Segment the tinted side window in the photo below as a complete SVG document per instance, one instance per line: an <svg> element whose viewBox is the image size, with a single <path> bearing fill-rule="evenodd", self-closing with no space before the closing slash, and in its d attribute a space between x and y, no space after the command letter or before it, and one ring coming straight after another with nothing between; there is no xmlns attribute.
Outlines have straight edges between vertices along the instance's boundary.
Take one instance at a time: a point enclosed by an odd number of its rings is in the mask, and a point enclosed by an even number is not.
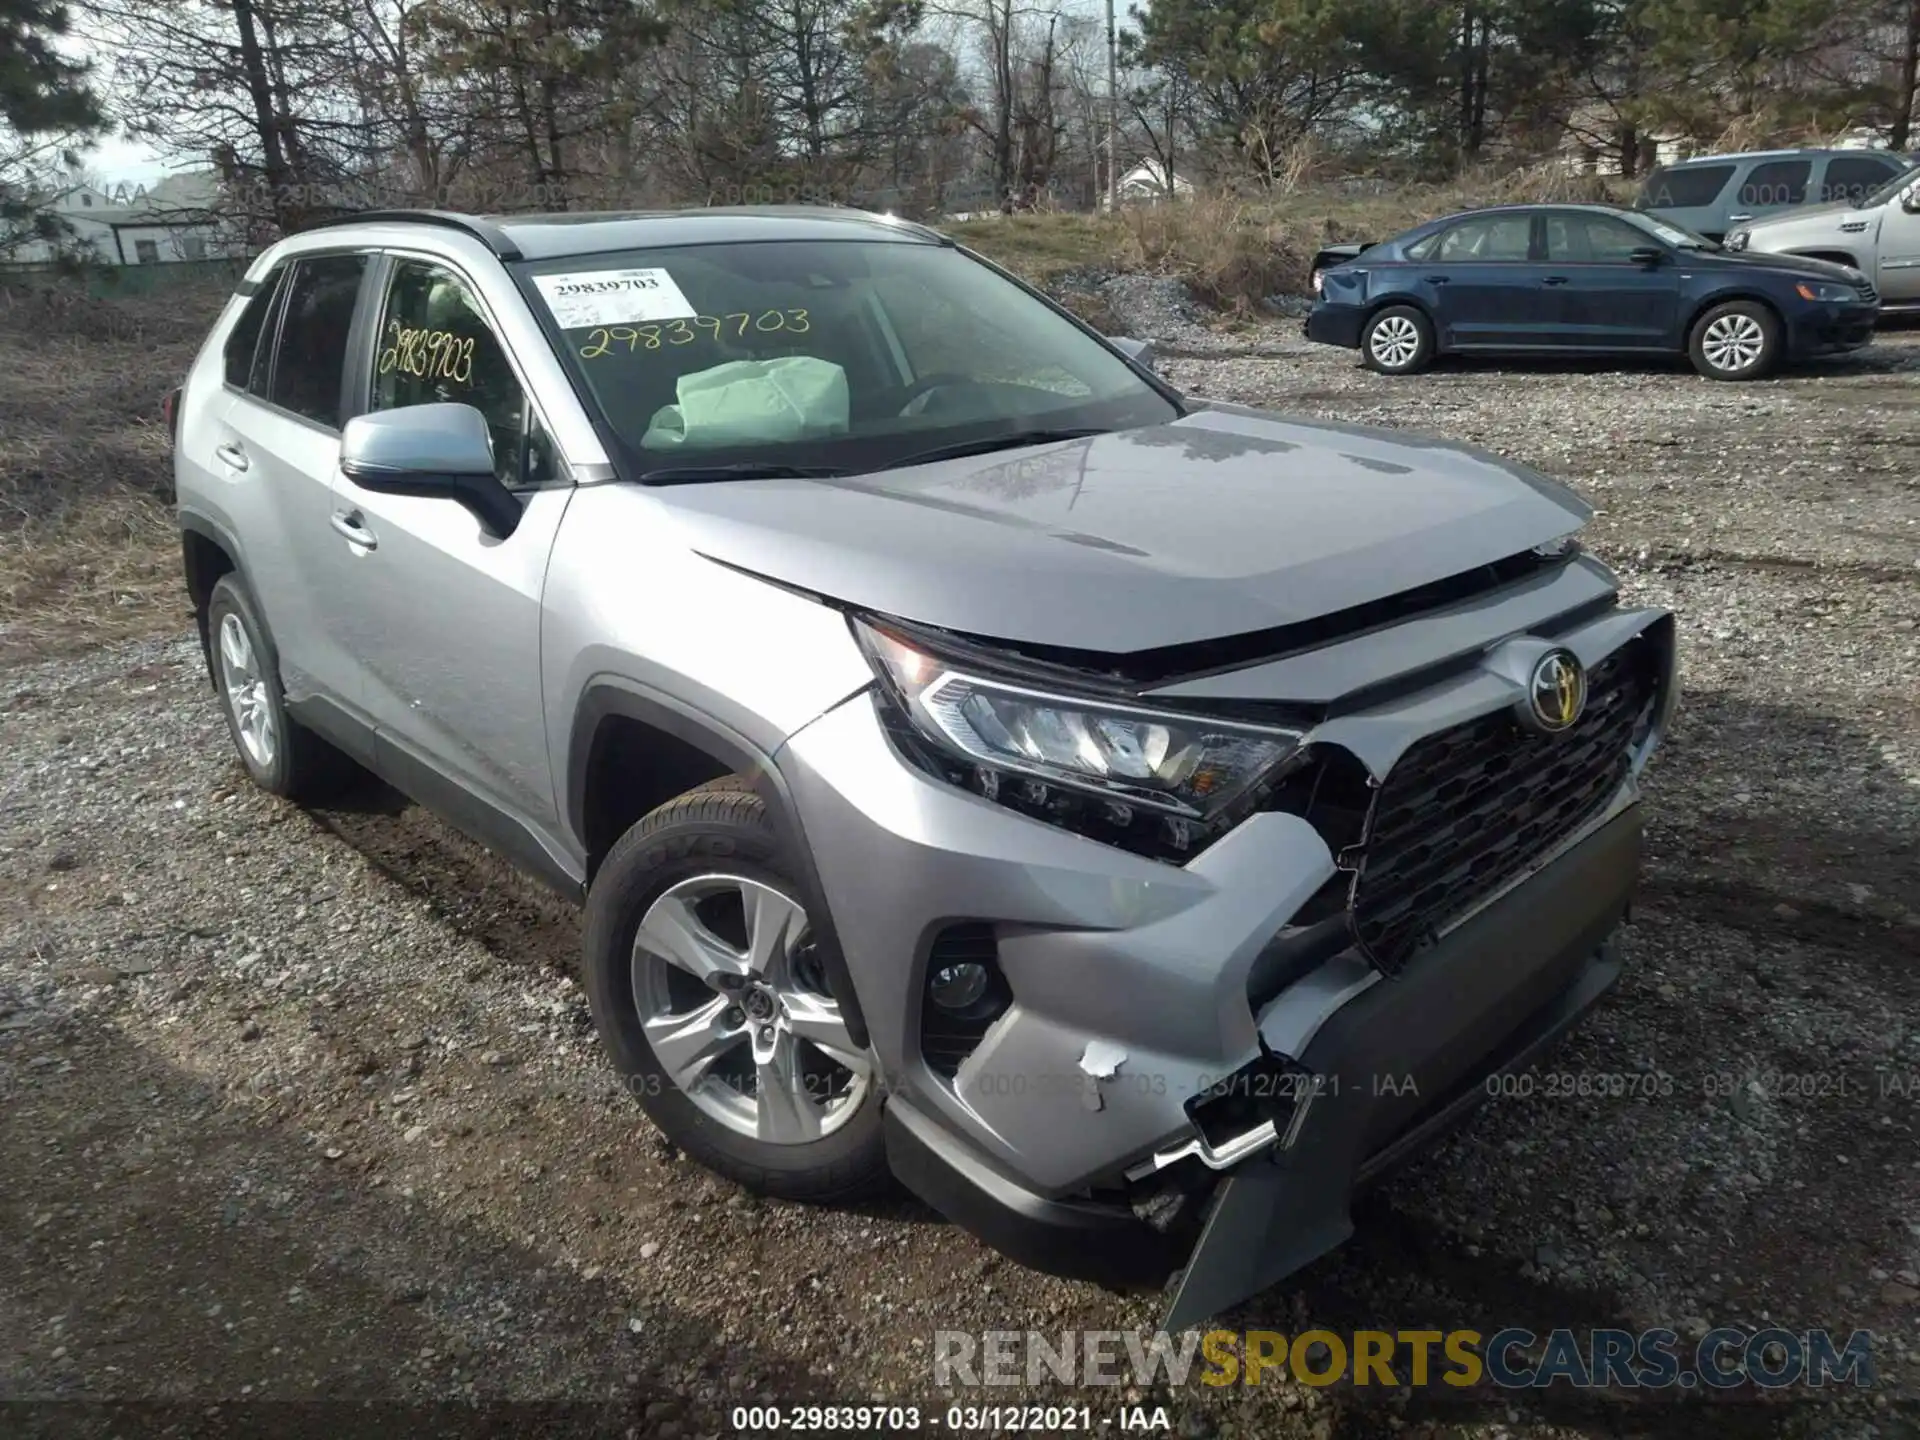
<svg viewBox="0 0 1920 1440"><path fill-rule="evenodd" d="M1712 205L1734 172L1734 165L1726 164L1658 168L1649 175L1638 202L1640 208L1659 210L1696 208Z"/></svg>
<svg viewBox="0 0 1920 1440"><path fill-rule="evenodd" d="M1546 252L1548 260L1605 263L1627 261L1634 250L1653 247L1654 242L1648 235L1628 224L1606 216L1554 214L1546 218Z"/></svg>
<svg viewBox="0 0 1920 1440"><path fill-rule="evenodd" d="M548 442L534 426L521 384L473 292L459 276L447 268L417 259L396 260L383 306L376 351L371 408L376 411L437 402L457 402L474 406L487 418L498 474L504 484L538 483L553 474Z"/></svg>
<svg viewBox="0 0 1920 1440"><path fill-rule="evenodd" d="M1492 216L1466 221L1450 229L1441 238L1436 257L1443 262L1496 261L1526 261L1529 257L1530 215L1521 214Z"/></svg>
<svg viewBox="0 0 1920 1440"><path fill-rule="evenodd" d="M244 389L254 368L255 356L266 320L274 305L278 283L285 267L275 267L261 282L237 320L224 345L224 376L226 383Z"/></svg>
<svg viewBox="0 0 1920 1440"><path fill-rule="evenodd" d="M1741 186L1737 198L1741 205L1756 208L1780 208L1804 203L1812 166L1809 160L1768 161L1754 166Z"/></svg>
<svg viewBox="0 0 1920 1440"><path fill-rule="evenodd" d="M1826 201L1845 201L1857 205L1892 178L1902 168L1889 161L1874 157L1835 157L1828 162L1821 190L1821 200Z"/></svg>
<svg viewBox="0 0 1920 1440"><path fill-rule="evenodd" d="M297 261L287 292L269 395L271 402L330 427L340 425L344 367L357 296L367 257L336 254Z"/></svg>

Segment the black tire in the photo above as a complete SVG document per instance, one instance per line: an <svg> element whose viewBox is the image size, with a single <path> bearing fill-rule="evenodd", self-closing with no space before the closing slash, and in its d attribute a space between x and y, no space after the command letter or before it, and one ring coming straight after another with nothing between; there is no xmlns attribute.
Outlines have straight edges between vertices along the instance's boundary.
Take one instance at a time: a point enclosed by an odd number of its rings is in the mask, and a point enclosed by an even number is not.
<svg viewBox="0 0 1920 1440"><path fill-rule="evenodd" d="M887 1186L889 1175L880 1115L882 1090L876 1071L863 1100L839 1128L807 1142L781 1144L737 1132L701 1110L668 1074L647 1039L632 979L635 935L653 902L676 884L707 874L743 877L772 887L796 899L806 894L767 814L765 801L742 778L730 776L683 794L645 816L616 843L595 876L587 903L583 979L599 1036L625 1086L663 1135L703 1166L757 1193L797 1201L843 1203L872 1195Z"/></svg>
<svg viewBox="0 0 1920 1440"><path fill-rule="evenodd" d="M1782 333L1779 318L1770 307L1755 301L1737 300L1710 307L1695 322L1689 336L1688 354L1696 370L1706 378L1722 381L1756 380L1772 372L1780 360ZM1752 355L1738 363L1723 363L1727 357Z"/></svg>
<svg viewBox="0 0 1920 1440"><path fill-rule="evenodd" d="M237 574L229 573L215 583L208 602L209 661L214 685L240 761L253 783L270 793L298 802L313 802L330 797L354 782L359 770L348 757L293 718L286 706L276 650L251 594ZM243 631L258 688L246 687L249 706L257 706L274 738L270 754L264 755L243 735L242 702L230 682L237 672L223 661L223 639L230 618Z"/></svg>
<svg viewBox="0 0 1920 1440"><path fill-rule="evenodd" d="M1405 375L1419 372L1431 364L1436 352L1434 332L1431 323L1423 312L1413 306L1388 306L1368 318L1361 335L1360 348L1364 362L1376 372L1391 375ZM1412 343L1411 351L1405 347L1410 339Z"/></svg>

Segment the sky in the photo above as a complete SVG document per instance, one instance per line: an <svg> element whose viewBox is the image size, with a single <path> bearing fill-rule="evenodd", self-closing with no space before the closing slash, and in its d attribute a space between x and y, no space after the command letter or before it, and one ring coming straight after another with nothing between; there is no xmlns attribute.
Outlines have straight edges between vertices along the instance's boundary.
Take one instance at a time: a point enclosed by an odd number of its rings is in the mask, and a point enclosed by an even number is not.
<svg viewBox="0 0 1920 1440"><path fill-rule="evenodd" d="M94 173L109 186L120 183L149 185L175 170L187 167L178 162L170 163L156 150L145 143L121 137L116 130L99 136L91 146L81 149L82 168ZM97 80L104 80L107 67L101 45L81 35L69 35L55 40L56 47L74 58L93 62Z"/></svg>
<svg viewBox="0 0 1920 1440"><path fill-rule="evenodd" d="M158 153L145 143L113 136L103 138L91 149L81 153L83 168L95 173L109 186L120 183L150 185L180 166L168 164Z"/></svg>

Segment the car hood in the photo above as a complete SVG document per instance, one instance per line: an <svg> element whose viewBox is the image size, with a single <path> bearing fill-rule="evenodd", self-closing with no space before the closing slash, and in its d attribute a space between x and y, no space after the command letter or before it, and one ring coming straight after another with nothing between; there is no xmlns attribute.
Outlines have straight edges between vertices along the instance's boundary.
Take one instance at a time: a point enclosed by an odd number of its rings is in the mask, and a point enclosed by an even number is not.
<svg viewBox="0 0 1920 1440"><path fill-rule="evenodd" d="M714 560L854 606L979 637L1115 654L1227 637L1308 620L1462 573L1567 535L1587 520L1590 509L1563 485L1471 447L1394 431L1284 419L1233 406L1210 405L1168 424L1015 451L836 479L737 481L664 487L655 492L681 527L684 544Z"/></svg>
<svg viewBox="0 0 1920 1440"><path fill-rule="evenodd" d="M1761 268L1778 273L1811 276L1850 283L1859 278L1861 272L1837 263L1804 256L1749 249L1742 251L1726 251L1717 253L1714 259L1739 269ZM1762 237L1756 235L1749 240L1750 246Z"/></svg>
<svg viewBox="0 0 1920 1440"><path fill-rule="evenodd" d="M1874 210L1863 210L1847 201L1842 200L1798 208L1786 213L1740 225L1734 228L1746 230L1753 239L1779 235L1786 232L1800 232L1823 235L1838 233L1837 227L1842 217L1853 215L1867 220L1874 216Z"/></svg>

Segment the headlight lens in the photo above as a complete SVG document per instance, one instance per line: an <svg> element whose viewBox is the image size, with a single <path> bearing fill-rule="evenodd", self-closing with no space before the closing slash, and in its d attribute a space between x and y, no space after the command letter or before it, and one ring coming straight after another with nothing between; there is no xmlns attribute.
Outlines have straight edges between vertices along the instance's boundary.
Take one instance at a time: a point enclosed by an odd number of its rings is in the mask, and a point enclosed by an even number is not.
<svg viewBox="0 0 1920 1440"><path fill-rule="evenodd" d="M1726 236L1723 245L1725 249L1732 251L1742 251L1746 249L1750 240L1750 232L1742 229L1733 231Z"/></svg>
<svg viewBox="0 0 1920 1440"><path fill-rule="evenodd" d="M1848 287L1833 282L1796 282L1796 291L1802 299L1815 302L1834 303L1844 303L1861 299L1860 294Z"/></svg>
<svg viewBox="0 0 1920 1440"><path fill-rule="evenodd" d="M916 732L970 772L965 783L987 797L1083 830L1082 818L1119 833L1096 836L1121 844L1150 831L1156 843L1128 848L1188 850L1224 823L1237 822L1239 805L1260 782L1276 775L1299 750L1300 731L1216 721L1046 692L954 667L893 634L856 619L855 630Z"/></svg>

